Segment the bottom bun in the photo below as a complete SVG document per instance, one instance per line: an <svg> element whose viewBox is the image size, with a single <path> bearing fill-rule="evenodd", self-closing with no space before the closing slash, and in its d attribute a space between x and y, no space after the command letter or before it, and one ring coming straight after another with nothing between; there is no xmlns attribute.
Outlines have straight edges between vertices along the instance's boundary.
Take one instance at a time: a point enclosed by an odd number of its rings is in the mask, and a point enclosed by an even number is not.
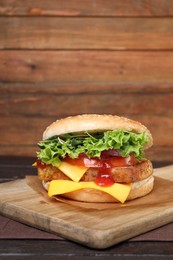
<svg viewBox="0 0 173 260"><path fill-rule="evenodd" d="M98 203L120 202L107 193L98 190L87 188L85 189L83 189L67 193L59 195L57 196L59 196L73 200L83 202ZM154 178L153 176L149 176L149 177L143 180L133 183L132 188L127 198L127 201L132 200L137 198L142 197L146 195L152 191L154 184ZM42 181L43 187L47 190L48 190L49 184L49 182Z"/></svg>
<svg viewBox="0 0 173 260"><path fill-rule="evenodd" d="M132 186L132 188L128 196L127 200L132 200L137 198L142 197L146 195L152 191L153 189L154 183L154 179L153 175L152 175L147 178L143 180L138 182L134 182Z"/></svg>

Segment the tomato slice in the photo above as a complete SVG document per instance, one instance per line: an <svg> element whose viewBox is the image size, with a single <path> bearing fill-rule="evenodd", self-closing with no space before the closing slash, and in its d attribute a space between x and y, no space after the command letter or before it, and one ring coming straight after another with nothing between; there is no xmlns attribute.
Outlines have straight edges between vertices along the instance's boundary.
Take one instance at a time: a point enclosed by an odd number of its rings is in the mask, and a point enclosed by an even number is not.
<svg viewBox="0 0 173 260"><path fill-rule="evenodd" d="M105 160L108 160L108 162L111 166L112 167L117 167L126 166L135 165L138 161L132 153L130 156L126 157L120 157L122 156L113 157Z"/></svg>
<svg viewBox="0 0 173 260"><path fill-rule="evenodd" d="M102 161L98 158L89 158L84 154L80 154L78 158L73 159L69 157L66 157L64 160L64 161L69 163L72 164L80 166L90 167L94 167L98 168L103 167L103 165Z"/></svg>
<svg viewBox="0 0 173 260"><path fill-rule="evenodd" d="M99 168L108 168L119 167L124 166L135 165L138 161L132 153L129 157L115 156L109 156L107 157L105 156L101 158L89 158L85 155L87 154L80 154L78 158L74 159L67 157L63 160L69 163L80 166Z"/></svg>

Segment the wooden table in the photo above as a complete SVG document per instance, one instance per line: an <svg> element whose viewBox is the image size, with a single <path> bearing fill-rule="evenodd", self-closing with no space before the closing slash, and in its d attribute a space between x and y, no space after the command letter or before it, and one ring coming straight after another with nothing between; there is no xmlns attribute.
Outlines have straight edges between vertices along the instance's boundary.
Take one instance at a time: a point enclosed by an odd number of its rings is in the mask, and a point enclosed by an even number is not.
<svg viewBox="0 0 173 260"><path fill-rule="evenodd" d="M129 240L119 244L107 249L101 250L91 249L75 243L70 241L65 240L60 238L54 239L42 239L38 238L34 239L25 238L11 239L3 238L3 236L0 240L0 259L8 258L17 259L65 259L70 256L73 259L81 259L85 256L85 259L94 259L98 258L103 259L109 258L126 259L130 260L133 259L172 259L173 255L173 245L172 241L133 241ZM34 158L20 157L6 157L0 156L0 182L3 182L16 179L25 177L25 175L35 175L37 170L30 165L34 162ZM158 167L170 164L171 163L165 162L154 163L154 167Z"/></svg>

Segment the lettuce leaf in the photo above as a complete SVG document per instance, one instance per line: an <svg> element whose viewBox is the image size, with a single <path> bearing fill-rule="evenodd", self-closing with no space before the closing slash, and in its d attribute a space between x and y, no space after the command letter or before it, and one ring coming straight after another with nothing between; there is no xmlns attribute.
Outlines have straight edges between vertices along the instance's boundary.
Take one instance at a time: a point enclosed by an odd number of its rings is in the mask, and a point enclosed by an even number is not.
<svg viewBox="0 0 173 260"><path fill-rule="evenodd" d="M55 166L60 165L62 159L68 156L73 159L78 157L80 153L85 153L89 158L98 157L98 159L101 155L101 152L105 150L114 149L118 151L120 155L124 157L128 157L133 152L136 158L141 159L145 156L143 149L144 145L149 142L149 138L145 132L139 134L131 132L120 130L115 130L113 131L108 131L99 133L95 133L91 134L87 132L80 134L66 134L59 136L55 136L46 140L40 141L38 145L41 151L37 152L37 158L47 164L51 164Z"/></svg>

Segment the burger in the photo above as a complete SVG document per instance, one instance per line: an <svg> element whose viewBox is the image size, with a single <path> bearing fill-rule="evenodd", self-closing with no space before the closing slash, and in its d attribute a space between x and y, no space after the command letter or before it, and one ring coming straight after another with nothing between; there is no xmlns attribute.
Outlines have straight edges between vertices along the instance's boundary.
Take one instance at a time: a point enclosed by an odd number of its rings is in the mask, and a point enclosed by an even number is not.
<svg viewBox="0 0 173 260"><path fill-rule="evenodd" d="M154 184L153 169L151 161L145 157L144 151L148 148L152 146L153 142L152 136L149 130L139 122L123 117L112 115L86 114L71 116L56 121L46 128L43 134L43 139L38 144L39 149L36 162L38 172L38 176L41 180L44 188L48 191L48 196L52 197L59 196L68 199L82 202L107 203L111 202L122 203L144 196L151 192Z"/></svg>

